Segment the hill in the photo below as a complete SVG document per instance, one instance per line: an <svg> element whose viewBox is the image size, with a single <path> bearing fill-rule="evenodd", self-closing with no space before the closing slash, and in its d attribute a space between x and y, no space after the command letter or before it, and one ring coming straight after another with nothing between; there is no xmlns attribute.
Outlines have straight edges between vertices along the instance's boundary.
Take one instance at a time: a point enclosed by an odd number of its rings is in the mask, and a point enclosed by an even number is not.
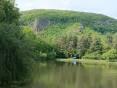
<svg viewBox="0 0 117 88"><path fill-rule="evenodd" d="M21 22L23 25L28 25L32 27L36 30L39 31L43 29L48 26L53 25L59 24L62 25L67 25L76 23L80 23L85 27L90 27L94 30L102 33L113 32L117 32L117 20L104 15L91 13L79 12L72 11L68 11L52 10L32 10L23 12L22 11Z"/></svg>
<svg viewBox="0 0 117 88"><path fill-rule="evenodd" d="M22 26L28 26L30 30L31 28L37 35L35 36L38 36L38 41L42 40L41 46L39 41L37 45L39 53L40 55L40 51L42 55L44 53L45 56L53 57L53 56L61 58L64 57L71 57L71 55L76 54L80 57L79 58L99 59L105 59L110 58L108 59L113 59L117 58L117 41L116 43L117 37L117 20L104 15L91 13L80 12L70 11L50 10L31 10L29 11L21 12L22 15L21 16L20 22ZM46 52L47 55L45 55ZM43 47L42 49L40 48Z"/></svg>

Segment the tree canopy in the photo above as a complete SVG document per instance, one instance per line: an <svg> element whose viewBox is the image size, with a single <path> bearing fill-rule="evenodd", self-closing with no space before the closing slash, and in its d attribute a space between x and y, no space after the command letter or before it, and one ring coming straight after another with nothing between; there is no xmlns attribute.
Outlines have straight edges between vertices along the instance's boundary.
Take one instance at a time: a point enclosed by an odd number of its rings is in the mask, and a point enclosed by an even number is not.
<svg viewBox="0 0 117 88"><path fill-rule="evenodd" d="M29 70L29 66L32 66L28 64L31 62L28 56L30 55L29 53L29 49L31 48L27 47L28 40L27 42L25 38L23 32L22 34L22 29L19 24L19 20L20 14L18 8L14 7L14 6L10 1L4 0L0 0L0 86L6 86L6 85L10 87L10 84L16 81L23 81L26 77Z"/></svg>

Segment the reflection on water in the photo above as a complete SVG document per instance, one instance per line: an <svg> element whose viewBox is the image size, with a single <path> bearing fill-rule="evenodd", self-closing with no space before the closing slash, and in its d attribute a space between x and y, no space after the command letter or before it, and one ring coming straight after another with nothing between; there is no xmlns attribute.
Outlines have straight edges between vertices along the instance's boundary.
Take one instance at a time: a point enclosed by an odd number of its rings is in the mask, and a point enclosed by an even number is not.
<svg viewBox="0 0 117 88"><path fill-rule="evenodd" d="M37 66L36 64L35 68L37 68L37 67L39 68L33 71L34 72L32 76L33 77L33 81L31 85L30 84L30 88L117 88L117 73L116 68L112 67L110 68L109 66L105 66L89 65L79 65L81 66L73 65L66 65L68 64L61 65L50 64L46 65L39 65Z"/></svg>
<svg viewBox="0 0 117 88"><path fill-rule="evenodd" d="M29 83L26 81L27 86L21 85L18 87L17 85L13 85L10 87L3 87L5 88L117 88L117 65L85 65L79 64L81 65L62 64L48 63L49 64L42 63L38 63L34 65L34 68L32 72L32 79L31 83ZM0 87L0 88L4 88L2 87Z"/></svg>

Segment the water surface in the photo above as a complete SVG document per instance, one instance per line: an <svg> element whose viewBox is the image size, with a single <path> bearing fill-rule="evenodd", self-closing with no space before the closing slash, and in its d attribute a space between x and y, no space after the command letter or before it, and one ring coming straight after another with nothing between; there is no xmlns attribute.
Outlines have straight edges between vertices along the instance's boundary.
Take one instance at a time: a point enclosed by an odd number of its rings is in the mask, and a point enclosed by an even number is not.
<svg viewBox="0 0 117 88"><path fill-rule="evenodd" d="M35 66L35 70L33 72L33 76L32 74L33 80L31 84L30 83L30 88L117 88L117 71L116 66L101 65L76 65L66 64L60 65L52 63L46 64L42 64L42 63Z"/></svg>

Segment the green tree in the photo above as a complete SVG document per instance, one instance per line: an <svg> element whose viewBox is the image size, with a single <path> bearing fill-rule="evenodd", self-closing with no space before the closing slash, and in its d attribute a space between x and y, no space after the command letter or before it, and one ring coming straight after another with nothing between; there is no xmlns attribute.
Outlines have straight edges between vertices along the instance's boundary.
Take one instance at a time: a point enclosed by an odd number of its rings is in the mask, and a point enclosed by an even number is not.
<svg viewBox="0 0 117 88"><path fill-rule="evenodd" d="M108 33L107 36L107 41L108 45L112 46L113 41L113 37L111 33Z"/></svg>
<svg viewBox="0 0 117 88"><path fill-rule="evenodd" d="M102 57L104 59L108 59L110 61L116 61L117 59L117 51L114 49L110 49L110 50L103 54Z"/></svg>
<svg viewBox="0 0 117 88"><path fill-rule="evenodd" d="M31 60L29 57L31 53L30 52L31 50L32 49L27 46L29 43L29 42L24 36L19 25L19 19L20 15L18 10L13 4L6 0L0 0L0 85L5 86L7 86L6 85L10 87L10 84L15 81L24 81L24 80L28 74L30 64Z"/></svg>
<svg viewBox="0 0 117 88"><path fill-rule="evenodd" d="M103 50L103 46L101 40L98 38L94 38L92 41L91 47L90 48L90 52L99 52L97 53L102 54Z"/></svg>
<svg viewBox="0 0 117 88"><path fill-rule="evenodd" d="M116 49L117 52L117 33L115 33L113 37L113 48Z"/></svg>
<svg viewBox="0 0 117 88"><path fill-rule="evenodd" d="M83 35L78 42L77 48L81 59L82 55L83 57L84 55L88 50L90 47L92 39L90 35Z"/></svg>

